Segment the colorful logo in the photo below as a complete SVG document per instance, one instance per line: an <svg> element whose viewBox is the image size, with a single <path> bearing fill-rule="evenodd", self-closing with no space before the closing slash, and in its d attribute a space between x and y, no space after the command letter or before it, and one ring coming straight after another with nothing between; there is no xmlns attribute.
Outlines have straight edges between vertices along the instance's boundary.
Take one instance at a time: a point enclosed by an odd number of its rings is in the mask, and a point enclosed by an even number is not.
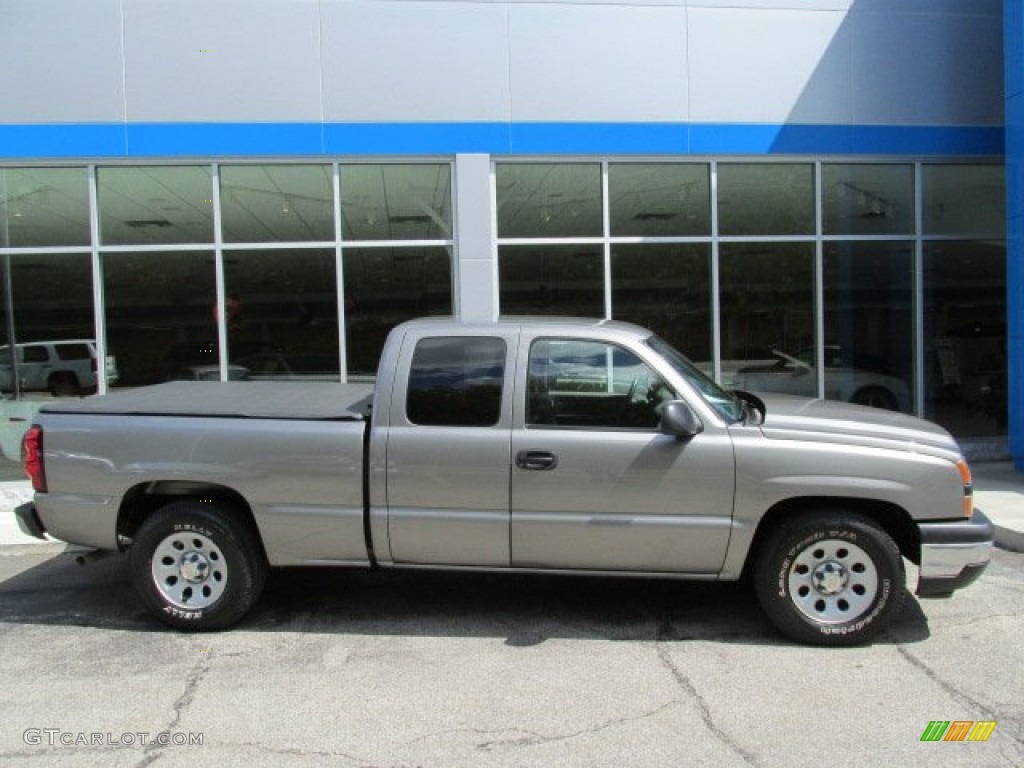
<svg viewBox="0 0 1024 768"><path fill-rule="evenodd" d="M968 741L984 742L988 740L997 725L997 721L930 721L919 741L955 741L959 742Z"/></svg>

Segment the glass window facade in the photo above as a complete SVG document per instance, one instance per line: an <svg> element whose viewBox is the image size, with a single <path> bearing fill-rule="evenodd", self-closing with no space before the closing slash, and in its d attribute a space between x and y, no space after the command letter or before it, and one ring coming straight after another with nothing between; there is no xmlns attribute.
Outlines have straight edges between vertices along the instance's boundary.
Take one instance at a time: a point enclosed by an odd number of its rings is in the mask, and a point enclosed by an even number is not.
<svg viewBox="0 0 1024 768"><path fill-rule="evenodd" d="M86 246L90 243L88 180L86 168L0 168L0 247Z"/></svg>
<svg viewBox="0 0 1024 768"><path fill-rule="evenodd" d="M645 326L672 343L726 386L829 398L924 415L948 427L959 439L1006 435L1006 300L1003 168L998 165L897 162L751 162L655 162L545 163L497 161L495 170L500 311L507 314L585 315L622 319Z"/></svg>
<svg viewBox="0 0 1024 768"><path fill-rule="evenodd" d="M102 168L98 170L100 237L102 245L169 245L198 243L211 244L214 240L213 192L211 168L207 166L159 167Z"/></svg>
<svg viewBox="0 0 1024 768"><path fill-rule="evenodd" d="M721 319L722 379L727 385L746 390L775 392L813 397L817 392L817 378L814 373L815 325L814 298L814 246L809 243L729 243L721 245Z"/></svg>
<svg viewBox="0 0 1024 768"><path fill-rule="evenodd" d="M263 165L224 166L220 168L220 196L222 216L223 241L233 243L292 242L333 242L335 229L332 172L331 165L280 165Z"/></svg>
<svg viewBox="0 0 1024 768"><path fill-rule="evenodd" d="M1006 435L1006 252L1003 167L994 164L830 159L707 161L687 159L493 159L493 223L497 310L504 314L597 316L637 322L668 340L727 386L814 395L917 413L940 422L962 440ZM93 343L106 377L96 375L92 387L135 386L175 378L338 379L373 376L385 338L391 327L414 316L451 314L457 308L453 162L447 161L262 162L0 168L0 346L8 368L17 365L15 346L51 341ZM36 398L14 374L0 378L4 389ZM460 259L482 259L467 248Z"/></svg>
<svg viewBox="0 0 1024 768"><path fill-rule="evenodd" d="M718 198L717 202L720 235L734 236L810 235L815 233L814 196L814 165L809 163L791 164L779 163L718 164Z"/></svg>
<svg viewBox="0 0 1024 768"><path fill-rule="evenodd" d="M350 374L374 375L386 333L396 324L419 315L452 313L452 178L450 161L401 163L314 163L147 165L0 169L0 245L3 311L0 315L0 343L13 366L15 345L44 340L85 341L107 353L95 365L108 369L105 381L93 381L93 388L141 386L171 379L338 380ZM11 373L0 384L34 398L37 385Z"/></svg>

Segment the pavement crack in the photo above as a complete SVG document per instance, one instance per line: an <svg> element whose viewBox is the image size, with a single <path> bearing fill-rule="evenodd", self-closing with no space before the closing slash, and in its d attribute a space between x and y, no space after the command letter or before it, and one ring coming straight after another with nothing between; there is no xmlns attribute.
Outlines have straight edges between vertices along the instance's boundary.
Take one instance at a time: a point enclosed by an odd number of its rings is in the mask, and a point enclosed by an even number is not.
<svg viewBox="0 0 1024 768"><path fill-rule="evenodd" d="M899 654L910 664L935 683L960 705L984 715L984 719L998 722L1000 718L999 713L964 692L942 677L926 663L902 647L897 647ZM1024 740L1010 733L1009 737L1019 746L1024 745Z"/></svg>
<svg viewBox="0 0 1024 768"><path fill-rule="evenodd" d="M277 747L255 742L236 742L226 741L217 743L217 746L228 748L232 750L241 749L250 749L266 755L298 757L309 757L331 759L341 759L349 761L361 768L375 768L375 764L361 757L337 750L314 750L285 746Z"/></svg>
<svg viewBox="0 0 1024 768"><path fill-rule="evenodd" d="M518 738L506 738L483 742L476 745L476 750L487 751L501 747L526 747L567 741L588 735L592 735L617 726L650 718L679 703L674 700L665 703L655 709L636 715L609 720L591 727L568 733L552 735L544 735L532 731L515 729L524 735ZM487 732L481 731L468 731L482 734Z"/></svg>
<svg viewBox="0 0 1024 768"><path fill-rule="evenodd" d="M707 730L722 743L738 755L748 765L757 766L758 762L755 755L742 747L725 732L720 726L715 723L709 704L693 683L670 657L668 647L664 644L664 639L669 636L668 627L665 623L658 627L656 642L657 654L662 665L672 676L678 685L696 704L703 722Z"/></svg>
<svg viewBox="0 0 1024 768"><path fill-rule="evenodd" d="M196 693L202 681L210 670L210 656L204 654L193 666L187 677L184 690L174 703L172 708L174 713L169 724L154 737L144 748L142 760L137 764L136 768L145 768L161 758L167 747L171 742L172 734L176 733L181 721L193 702Z"/></svg>

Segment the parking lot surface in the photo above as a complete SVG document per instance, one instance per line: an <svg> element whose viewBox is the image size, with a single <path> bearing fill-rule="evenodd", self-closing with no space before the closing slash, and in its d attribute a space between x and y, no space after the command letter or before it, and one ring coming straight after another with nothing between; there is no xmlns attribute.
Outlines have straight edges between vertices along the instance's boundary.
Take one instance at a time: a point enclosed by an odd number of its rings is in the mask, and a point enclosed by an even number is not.
<svg viewBox="0 0 1024 768"><path fill-rule="evenodd" d="M890 632L869 647L835 650L796 646L779 637L761 614L748 585L496 575L302 570L274 573L259 606L236 630L214 634L181 634L158 627L141 612L119 556L78 567L71 554L11 550L0 553L0 763L90 766L315 766L866 766L1018 766L1024 764L1024 620L1024 555L998 550L981 581L947 601L909 601ZM996 722L985 742L920 741L932 721Z"/></svg>

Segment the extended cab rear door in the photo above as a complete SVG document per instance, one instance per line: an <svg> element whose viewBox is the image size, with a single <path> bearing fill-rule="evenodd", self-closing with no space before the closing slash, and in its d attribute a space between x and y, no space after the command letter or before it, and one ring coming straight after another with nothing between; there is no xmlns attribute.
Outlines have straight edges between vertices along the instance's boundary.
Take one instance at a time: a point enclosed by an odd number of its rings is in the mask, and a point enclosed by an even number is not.
<svg viewBox="0 0 1024 768"><path fill-rule="evenodd" d="M526 393L525 403L518 403L512 438L511 553L513 567L716 574L722 567L731 529L735 478L734 451L726 426L706 421L703 432L685 440L659 432L659 404L680 397L668 380L632 349L594 337L544 336L531 339L524 333L520 346L518 387Z"/></svg>
<svg viewBox="0 0 1024 768"><path fill-rule="evenodd" d="M386 450L387 528L391 561L401 564L504 567L509 565L509 480L513 369L518 341L518 328L497 326L461 327L445 336L428 327L411 327L402 344L393 385Z"/></svg>

